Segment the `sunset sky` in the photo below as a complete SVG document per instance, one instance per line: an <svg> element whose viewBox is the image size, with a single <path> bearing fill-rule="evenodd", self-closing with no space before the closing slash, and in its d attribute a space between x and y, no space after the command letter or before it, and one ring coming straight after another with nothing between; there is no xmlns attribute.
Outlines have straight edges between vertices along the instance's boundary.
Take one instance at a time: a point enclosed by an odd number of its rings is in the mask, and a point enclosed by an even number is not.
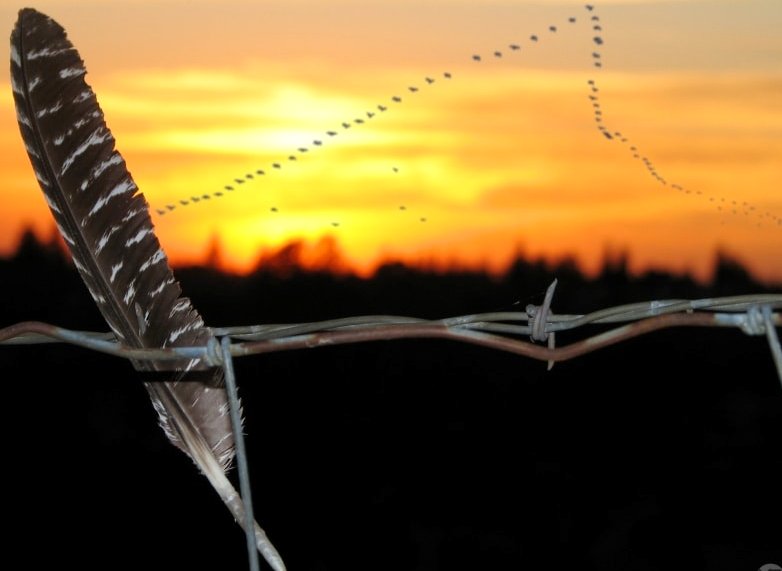
<svg viewBox="0 0 782 571"><path fill-rule="evenodd" d="M313 243L332 235L350 265L363 272L385 259L500 269L517 253L554 259L573 253L586 270L595 270L607 250L628 250L633 271L657 268L707 275L718 246L747 264L758 278L782 282L782 0L619 0L596 2L592 12L576 1L327 0L46 0L18 3L2 0L0 26L9 37L19 8L30 5L63 24L87 65L88 77L133 177L149 202L159 237L174 264L202 260L210 242L219 236L226 266L237 271L251 269L261 252L300 237ZM0 256L14 249L21 228L32 225L45 237L53 224L19 136L7 73L0 83ZM0 53L9 62L8 42Z"/></svg>

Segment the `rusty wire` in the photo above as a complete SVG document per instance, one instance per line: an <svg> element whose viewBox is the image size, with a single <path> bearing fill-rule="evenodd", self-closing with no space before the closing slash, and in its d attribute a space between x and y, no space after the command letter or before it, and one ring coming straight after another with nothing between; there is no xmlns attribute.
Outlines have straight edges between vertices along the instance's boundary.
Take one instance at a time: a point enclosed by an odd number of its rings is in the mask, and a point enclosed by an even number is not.
<svg viewBox="0 0 782 571"><path fill-rule="evenodd" d="M399 316L361 316L307 323L287 324L264 324L251 326L211 328L215 338L231 339L229 350L232 357L364 342L420 338L443 339L472 344L553 363L568 360L655 331L673 327L725 327L738 328L748 335L766 336L779 378L782 384L782 350L775 328L782 324L782 294L759 294L694 300L657 300L612 307L583 315L553 314L546 302L541 306L528 306L526 312L501 312L467 315L436 320ZM113 334L70 330L40 322L22 322L0 329L0 345L11 345L62 342L132 360L176 361L184 358L199 358L214 366L224 366L224 360L217 340L207 346L149 349L131 348L117 341ZM555 346L556 332L591 326L618 323L622 325L561 346Z"/></svg>

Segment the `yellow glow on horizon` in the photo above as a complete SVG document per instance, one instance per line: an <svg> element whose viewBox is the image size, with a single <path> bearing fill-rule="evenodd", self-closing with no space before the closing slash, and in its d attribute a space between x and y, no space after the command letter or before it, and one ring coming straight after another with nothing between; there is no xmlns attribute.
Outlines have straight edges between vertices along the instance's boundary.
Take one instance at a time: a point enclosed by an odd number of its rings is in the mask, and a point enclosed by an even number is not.
<svg viewBox="0 0 782 571"><path fill-rule="evenodd" d="M525 48L519 59L485 56L479 65L466 58L433 66L438 42L417 61L404 51L405 62L361 61L352 36L320 38L312 46L332 50L311 59L250 57L217 65L213 61L172 65L142 57L135 68L88 75L127 164L153 210L173 211L153 217L161 240L175 263L201 260L213 235L220 237L227 266L239 271L251 270L261 251L299 239L314 243L330 235L353 266L368 272L378 261L396 256L409 261L451 262L498 269L519 250L555 258L572 253L589 268L595 268L608 245L629 249L634 269L663 266L706 273L716 246L727 245L741 254L759 276L782 280L782 242L779 158L782 154L782 120L777 109L782 86L781 70L689 69L592 70L588 65L546 67L546 49L564 59L570 52L546 42ZM41 230L51 224L18 136L8 82L0 85L0 157L6 201L14 210L0 215L0 252L7 252L24 221L31 221ZM586 79L597 77L604 124L628 137L629 142L609 141L597 131ZM658 184L628 148L635 144L670 184ZM607 59L619 57L624 45L607 48ZM562 29L563 47L572 45ZM414 37L420 50L430 45Z"/></svg>

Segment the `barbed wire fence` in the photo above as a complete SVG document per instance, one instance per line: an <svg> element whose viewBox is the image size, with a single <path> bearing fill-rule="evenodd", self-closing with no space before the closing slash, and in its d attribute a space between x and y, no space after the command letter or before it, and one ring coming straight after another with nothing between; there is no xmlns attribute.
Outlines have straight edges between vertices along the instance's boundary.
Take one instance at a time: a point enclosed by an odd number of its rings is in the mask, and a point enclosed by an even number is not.
<svg viewBox="0 0 782 571"><path fill-rule="evenodd" d="M765 336L782 389L782 347L776 328L782 326L782 294L758 294L688 300L684 299L654 300L610 307L582 315L556 314L551 309L556 283L555 279L548 289L541 305L528 304L524 312L497 312L473 314L434 320L392 315L366 315L304 323L262 324L247 326L211 328L215 338L205 347L187 347L148 349L131 348L119 342L112 333L76 331L41 322L22 322L0 329L0 345L33 345L45 343L63 343L134 361L172 362L197 358L224 370L233 429L236 440L238 478L247 520L245 524L249 567L253 571L260 569L252 523L254 519L247 456L241 428L241 406L238 399L233 359L273 352L308 349L345 344L402 339L445 339L545 361L550 369L556 362L570 360L651 332L676 327L700 327L737 328L750 336ZM602 326L610 328L562 346L556 346L556 333Z"/></svg>

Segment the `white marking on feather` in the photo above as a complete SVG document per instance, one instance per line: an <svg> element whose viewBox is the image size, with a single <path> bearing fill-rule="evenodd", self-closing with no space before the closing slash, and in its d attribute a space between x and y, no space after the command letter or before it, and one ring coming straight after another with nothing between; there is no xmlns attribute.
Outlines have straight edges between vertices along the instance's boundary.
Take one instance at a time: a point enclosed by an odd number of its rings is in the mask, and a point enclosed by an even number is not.
<svg viewBox="0 0 782 571"><path fill-rule="evenodd" d="M44 57L50 57L57 56L68 51L68 49L54 49L50 47L46 47L39 50L30 50L26 56L28 60L33 60L38 59Z"/></svg>
<svg viewBox="0 0 782 571"><path fill-rule="evenodd" d="M11 48L11 59L17 66L21 67L21 60L18 52L14 43L12 43Z"/></svg>
<svg viewBox="0 0 782 571"><path fill-rule="evenodd" d="M136 235L129 239L125 242L125 246L128 247L132 246L134 244L138 243L146 236L153 233L152 228L141 228L136 234Z"/></svg>
<svg viewBox="0 0 782 571"><path fill-rule="evenodd" d="M22 95L25 93L23 91L16 82L14 77L12 74L11 79L11 81L12 91L17 94Z"/></svg>
<svg viewBox="0 0 782 571"><path fill-rule="evenodd" d="M48 108L44 108L36 112L36 118L41 118L47 115L55 113L60 110L63 106L61 100L58 100L54 105Z"/></svg>
<svg viewBox="0 0 782 571"><path fill-rule="evenodd" d="M159 286L152 290L148 294L150 298L154 298L155 297L163 291L168 284L168 283L164 282L159 285Z"/></svg>
<svg viewBox="0 0 782 571"><path fill-rule="evenodd" d="M54 138L53 141L54 146L58 146L62 144L67 136L64 134ZM70 134L70 133L71 132L67 133Z"/></svg>
<svg viewBox="0 0 782 571"><path fill-rule="evenodd" d="M95 254L98 255L108 243L112 235L122 228L119 224L118 226L113 226L102 235L98 242Z"/></svg>
<svg viewBox="0 0 782 571"><path fill-rule="evenodd" d="M94 168L92 174L91 172L93 178L97 178L108 168L114 165L121 164L122 162L122 157L115 150L111 157L98 165Z"/></svg>
<svg viewBox="0 0 782 571"><path fill-rule="evenodd" d="M44 193L44 197L49 207L52 211L57 213L61 213L60 209L54 201L49 197L48 193Z"/></svg>
<svg viewBox="0 0 782 571"><path fill-rule="evenodd" d="M73 262L79 271L91 277L92 277L92 275L90 271L82 264L79 261L76 257L73 257Z"/></svg>
<svg viewBox="0 0 782 571"><path fill-rule="evenodd" d="M178 312L186 311L190 308L190 304L189 300L180 299L176 303L171 310L169 314L169 318L173 317L175 313L180 313Z"/></svg>
<svg viewBox="0 0 782 571"><path fill-rule="evenodd" d="M180 443L179 437L173 430L170 425L168 412L162 403L158 398L154 397L150 400L152 400L153 407L157 414L160 426L169 440L174 443Z"/></svg>
<svg viewBox="0 0 782 571"><path fill-rule="evenodd" d="M121 164L122 162L122 158L115 150L113 154L109 159L104 161L94 168L90 174L91 175L81 183L79 190L83 191L87 189L106 169L114 165Z"/></svg>
<svg viewBox="0 0 782 571"><path fill-rule="evenodd" d="M153 265L165 260L165 255L162 249L158 249L154 254L141 265L139 269L139 273L143 272Z"/></svg>
<svg viewBox="0 0 782 571"><path fill-rule="evenodd" d="M132 182L128 180L124 180L118 184L106 195L97 200L88 214L87 218L91 217L104 207L109 201L118 196L125 194L134 186Z"/></svg>
<svg viewBox="0 0 782 571"><path fill-rule="evenodd" d="M136 292L135 287L135 277L129 284L123 299L126 305L129 305L131 300L134 298Z"/></svg>
<svg viewBox="0 0 782 571"><path fill-rule="evenodd" d="M103 143L110 137L110 133L106 130L104 126L98 126L90 135L87 140L76 148L66 159L63 163L60 174L62 177L65 173L79 156L92 146L98 145Z"/></svg>
<svg viewBox="0 0 782 571"><path fill-rule="evenodd" d="M62 79L68 79L66 78L82 75L86 73L86 70L82 67L69 67L59 71L59 77Z"/></svg>
<svg viewBox="0 0 782 571"><path fill-rule="evenodd" d="M76 96L72 101L74 103L80 103L90 98L90 96L94 93L89 89L85 89Z"/></svg>
<svg viewBox="0 0 782 571"><path fill-rule="evenodd" d="M189 361L184 370L187 372L193 369L199 365L201 361L201 359L193 359ZM206 388L205 391L203 392L206 392Z"/></svg>
<svg viewBox="0 0 782 571"><path fill-rule="evenodd" d="M36 169L34 169L34 171L36 178L39 182L41 184L44 186L49 187L50 183L48 179Z"/></svg>
<svg viewBox="0 0 782 571"><path fill-rule="evenodd" d="M137 208L139 209L132 210L121 219L122 223L127 223L129 220L138 215L146 212L146 208ZM135 184L133 184L134 191L136 189Z"/></svg>
<svg viewBox="0 0 782 571"><path fill-rule="evenodd" d="M29 81L28 87L28 91L31 92L35 89L36 86L40 84L42 80L40 76L36 76Z"/></svg>
<svg viewBox="0 0 782 571"><path fill-rule="evenodd" d="M86 118L82 118L77 121L73 124L73 129L78 129L85 125L85 124L89 123L90 119L88 117ZM73 130L69 130L68 133L70 134Z"/></svg>
<svg viewBox="0 0 782 571"><path fill-rule="evenodd" d="M119 263L112 265L111 269L110 282L113 283L119 270L124 266L124 262L119 262Z"/></svg>
<svg viewBox="0 0 782 571"><path fill-rule="evenodd" d="M59 231L65 241L72 246L76 247L76 242L71 237L58 222L55 221Z"/></svg>
<svg viewBox="0 0 782 571"><path fill-rule="evenodd" d="M171 332L168 338L170 343L174 343L180 336L195 328L191 323L182 327Z"/></svg>
<svg viewBox="0 0 782 571"><path fill-rule="evenodd" d="M22 111L18 110L17 111L17 119L19 123L23 124L29 128L32 128L32 125L28 117Z"/></svg>
<svg viewBox="0 0 782 571"><path fill-rule="evenodd" d="M33 156L37 158L41 158L40 157L36 150L25 142L25 147L28 154Z"/></svg>
<svg viewBox="0 0 782 571"><path fill-rule="evenodd" d="M98 293L88 284L87 286L90 293L94 300L99 304L105 304L106 300L104 296ZM115 331L117 329L113 323L109 321L109 326Z"/></svg>

